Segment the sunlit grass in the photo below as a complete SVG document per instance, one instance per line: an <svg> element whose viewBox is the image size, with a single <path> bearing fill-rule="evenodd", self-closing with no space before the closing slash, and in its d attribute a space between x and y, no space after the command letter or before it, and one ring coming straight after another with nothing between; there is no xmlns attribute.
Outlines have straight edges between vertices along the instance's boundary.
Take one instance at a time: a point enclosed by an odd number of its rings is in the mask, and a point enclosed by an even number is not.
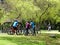
<svg viewBox="0 0 60 45"><path fill-rule="evenodd" d="M49 36L53 34L36 34L38 35L34 36L29 35L31 36L18 35L10 35L4 34L6 35L0 35L0 45L58 45L56 44L60 45L60 34L54 34L56 37L57 38L53 38Z"/></svg>
<svg viewBox="0 0 60 45"><path fill-rule="evenodd" d="M0 35L0 45L46 45L46 42L42 40L42 37L40 38L40 36L39 37L38 36L23 36L22 34L21 36L19 35L18 37L17 35L6 35L6 36L2 36L2 35ZM41 40L40 40L41 39Z"/></svg>

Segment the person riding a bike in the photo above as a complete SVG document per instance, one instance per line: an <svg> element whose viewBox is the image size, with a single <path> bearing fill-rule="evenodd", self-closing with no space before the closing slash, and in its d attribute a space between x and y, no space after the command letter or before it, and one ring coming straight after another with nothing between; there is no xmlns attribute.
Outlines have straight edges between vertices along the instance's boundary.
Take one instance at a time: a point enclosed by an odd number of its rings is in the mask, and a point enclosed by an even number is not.
<svg viewBox="0 0 60 45"><path fill-rule="evenodd" d="M16 20L15 20L12 25L12 29L13 27L12 31L15 32L15 30L19 30L17 29L18 25L18 21Z"/></svg>

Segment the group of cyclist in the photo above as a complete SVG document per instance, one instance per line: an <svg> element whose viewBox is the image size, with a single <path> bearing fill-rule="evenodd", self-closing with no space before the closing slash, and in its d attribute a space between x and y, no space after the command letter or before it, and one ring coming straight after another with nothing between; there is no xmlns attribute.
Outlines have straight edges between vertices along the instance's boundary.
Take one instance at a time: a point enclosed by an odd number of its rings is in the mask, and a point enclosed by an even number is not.
<svg viewBox="0 0 60 45"><path fill-rule="evenodd" d="M35 30L35 25L34 21L26 21L25 26L25 30L24 28L25 34L26 35L30 34L29 33L29 29L31 31L32 35L36 35ZM16 33L17 30L19 33L19 29L17 28L20 28L21 33L22 31L21 27L22 29L22 23L19 24L17 20L15 20L12 25L12 28L11 29L13 33ZM20 25L20 26L19 27L19 25Z"/></svg>

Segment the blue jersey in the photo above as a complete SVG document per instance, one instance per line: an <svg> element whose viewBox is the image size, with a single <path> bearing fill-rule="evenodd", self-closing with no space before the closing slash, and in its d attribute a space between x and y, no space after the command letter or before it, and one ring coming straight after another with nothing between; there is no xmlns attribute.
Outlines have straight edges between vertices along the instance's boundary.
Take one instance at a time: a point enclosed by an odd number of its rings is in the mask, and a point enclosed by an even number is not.
<svg viewBox="0 0 60 45"><path fill-rule="evenodd" d="M36 23L32 22L30 24L32 28L35 28L35 24Z"/></svg>
<svg viewBox="0 0 60 45"><path fill-rule="evenodd" d="M13 23L13 27L17 27L18 23L17 21Z"/></svg>

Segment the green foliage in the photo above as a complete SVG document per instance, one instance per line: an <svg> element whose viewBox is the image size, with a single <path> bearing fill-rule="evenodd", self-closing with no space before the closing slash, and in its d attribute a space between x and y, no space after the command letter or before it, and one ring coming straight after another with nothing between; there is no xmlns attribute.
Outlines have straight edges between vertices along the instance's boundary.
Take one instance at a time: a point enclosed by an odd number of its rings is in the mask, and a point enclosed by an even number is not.
<svg viewBox="0 0 60 45"><path fill-rule="evenodd" d="M47 20L51 21L53 23L55 22L56 23L60 22L60 1L59 0L49 0L47 1L47 0L5 0L5 1L7 3L6 5L7 5L8 9L11 9L8 12L7 9L6 10L3 7L2 10L0 10L0 21L2 24L7 21L8 19L13 20L16 19L18 17L18 20L25 20L26 21L26 20L30 20L31 19L38 23L38 22L42 22ZM4 5L4 4L3 4ZM48 6L49 6L49 7ZM48 7L48 8L47 8Z"/></svg>

